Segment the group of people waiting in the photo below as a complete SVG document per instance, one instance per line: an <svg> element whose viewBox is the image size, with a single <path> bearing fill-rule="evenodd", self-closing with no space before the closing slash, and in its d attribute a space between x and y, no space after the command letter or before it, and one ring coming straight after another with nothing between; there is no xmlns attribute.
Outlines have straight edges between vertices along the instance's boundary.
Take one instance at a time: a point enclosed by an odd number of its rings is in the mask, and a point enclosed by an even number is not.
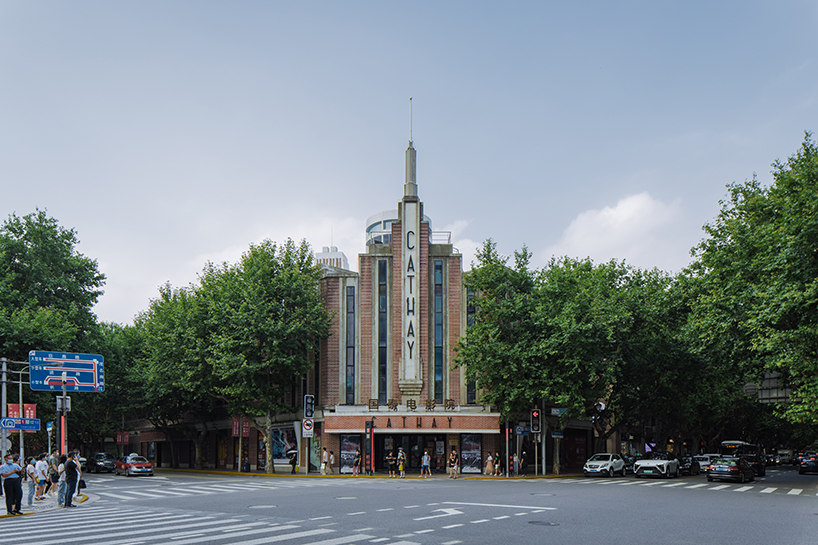
<svg viewBox="0 0 818 545"><path fill-rule="evenodd" d="M527 456L524 450L520 458L516 453L509 457L509 475L514 476L522 475L527 477ZM484 474L488 476L503 476L503 462L499 452L495 453L494 458L489 451L486 460Z"/></svg>
<svg viewBox="0 0 818 545"><path fill-rule="evenodd" d="M27 457L24 464L20 465L20 455L9 453L4 458L4 464L0 466L0 476L3 480L2 487L8 515L22 515L23 483L27 484L27 506L32 507L34 501L44 501L50 496L56 496L57 507L76 507L72 500L82 473L78 454L75 450L60 456L56 448L50 456L46 453Z"/></svg>

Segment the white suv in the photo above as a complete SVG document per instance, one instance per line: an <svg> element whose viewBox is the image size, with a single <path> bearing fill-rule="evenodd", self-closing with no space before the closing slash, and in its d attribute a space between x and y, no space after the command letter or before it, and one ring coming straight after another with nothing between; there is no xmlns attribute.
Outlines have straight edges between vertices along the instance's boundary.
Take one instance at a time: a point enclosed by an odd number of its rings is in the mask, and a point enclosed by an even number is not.
<svg viewBox="0 0 818 545"><path fill-rule="evenodd" d="M616 474L625 475L625 463L621 456L617 454L605 453L599 453L593 455L585 464L583 468L584 475L587 477L596 474L600 474L612 477Z"/></svg>

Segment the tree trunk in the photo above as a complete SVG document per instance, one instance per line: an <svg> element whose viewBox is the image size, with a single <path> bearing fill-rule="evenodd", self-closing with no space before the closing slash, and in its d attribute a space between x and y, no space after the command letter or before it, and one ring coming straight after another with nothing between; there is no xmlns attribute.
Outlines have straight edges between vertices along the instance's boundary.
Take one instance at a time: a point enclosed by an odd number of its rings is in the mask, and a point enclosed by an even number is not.
<svg viewBox="0 0 818 545"><path fill-rule="evenodd" d="M552 468L555 475L560 475L560 450L561 438L557 437L558 438L554 438L554 445L553 464Z"/></svg>
<svg viewBox="0 0 818 545"><path fill-rule="evenodd" d="M272 416L269 412L266 414L267 422L265 438L266 452L267 453L266 460L266 465L265 469L267 474L274 474L275 470L273 456L273 446L272 442L273 430L273 421Z"/></svg>

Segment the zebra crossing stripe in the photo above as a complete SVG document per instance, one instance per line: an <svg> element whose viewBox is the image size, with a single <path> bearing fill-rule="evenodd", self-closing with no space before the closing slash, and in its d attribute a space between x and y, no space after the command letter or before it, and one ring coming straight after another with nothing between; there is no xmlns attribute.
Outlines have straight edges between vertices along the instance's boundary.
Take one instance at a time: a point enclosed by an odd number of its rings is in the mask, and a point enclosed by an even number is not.
<svg viewBox="0 0 818 545"><path fill-rule="evenodd" d="M760 493L771 493L776 490L777 490L777 487L768 487L770 488L765 488L765 489L760 491Z"/></svg>
<svg viewBox="0 0 818 545"><path fill-rule="evenodd" d="M287 534L271 536L247 541L238 541L232 540L230 545L264 545L275 542L327 534L335 532L335 530L325 529L315 529ZM199 537L189 540L175 540L171 542L167 542L163 545L189 545L201 543L206 541L223 540L224 535L210 535L212 536ZM229 534L231 539L237 536L249 535L260 533L259 531L249 531ZM266 528L264 531L270 530Z"/></svg>
<svg viewBox="0 0 818 545"><path fill-rule="evenodd" d="M755 487L753 486L742 486L744 487L740 487L734 490L736 492L742 492L753 489Z"/></svg>
<svg viewBox="0 0 818 545"><path fill-rule="evenodd" d="M355 535L314 542L304 545L341 545L354 542L359 541L366 539L374 538L374 536L366 535L360 534L362 535Z"/></svg>
<svg viewBox="0 0 818 545"><path fill-rule="evenodd" d="M804 489L793 489L788 492L788 495L800 495L803 490Z"/></svg>

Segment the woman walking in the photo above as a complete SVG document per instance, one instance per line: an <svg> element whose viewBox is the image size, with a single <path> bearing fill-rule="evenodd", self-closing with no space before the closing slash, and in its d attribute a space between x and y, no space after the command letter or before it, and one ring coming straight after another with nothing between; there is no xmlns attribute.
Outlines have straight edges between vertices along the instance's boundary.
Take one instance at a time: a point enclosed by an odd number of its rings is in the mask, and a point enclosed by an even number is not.
<svg viewBox="0 0 818 545"><path fill-rule="evenodd" d="M360 467L362 459L360 449L356 449L355 455L353 461L352 473L355 477L359 476Z"/></svg>
<svg viewBox="0 0 818 545"><path fill-rule="evenodd" d="M485 475L492 476L494 475L494 464L492 456L490 452L489 452L486 460Z"/></svg>
<svg viewBox="0 0 818 545"><path fill-rule="evenodd" d="M457 479L458 473L458 457L456 449L453 448L449 458L450 478Z"/></svg>

